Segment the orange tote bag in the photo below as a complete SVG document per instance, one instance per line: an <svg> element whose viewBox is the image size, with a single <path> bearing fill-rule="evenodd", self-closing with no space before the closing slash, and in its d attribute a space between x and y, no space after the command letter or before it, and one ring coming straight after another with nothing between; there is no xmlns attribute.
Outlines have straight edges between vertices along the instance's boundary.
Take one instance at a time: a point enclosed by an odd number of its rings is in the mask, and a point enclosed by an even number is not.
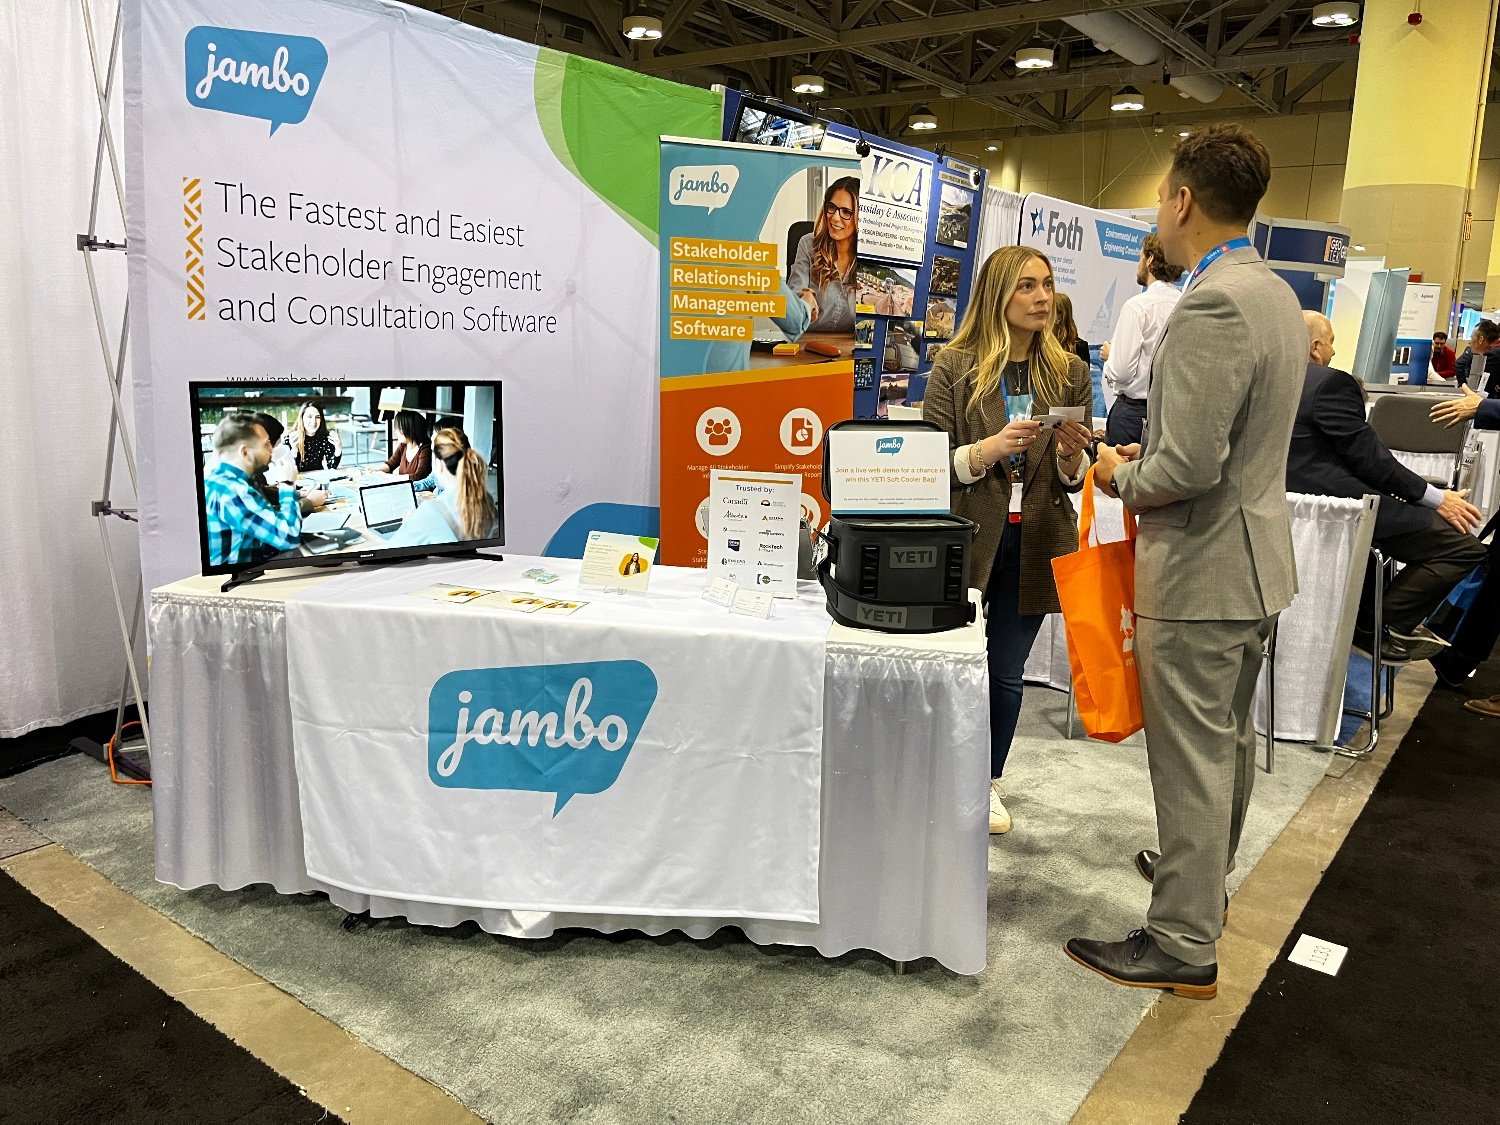
<svg viewBox="0 0 1500 1125"><path fill-rule="evenodd" d="M1090 468L1083 485L1077 552L1051 560L1065 624L1076 709L1089 736L1106 742L1118 742L1143 728L1142 706L1134 649L1135 626L1134 609L1135 519L1127 510L1124 515L1126 539L1117 543L1089 543L1095 531L1094 469Z"/></svg>

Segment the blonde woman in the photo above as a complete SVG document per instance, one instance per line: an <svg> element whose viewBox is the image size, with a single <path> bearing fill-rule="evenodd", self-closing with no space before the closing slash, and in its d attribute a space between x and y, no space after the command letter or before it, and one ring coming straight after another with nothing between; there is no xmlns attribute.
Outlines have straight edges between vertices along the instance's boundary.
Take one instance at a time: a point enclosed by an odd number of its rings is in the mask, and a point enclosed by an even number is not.
<svg viewBox="0 0 1500 1125"><path fill-rule="evenodd" d="M860 181L853 177L840 177L829 186L811 232L800 239L792 266L788 273L788 284L807 307L811 322L808 331L835 332L852 331L854 323L854 294Z"/></svg>
<svg viewBox="0 0 1500 1125"><path fill-rule="evenodd" d="M451 543L494 538L498 532L498 508L487 486L488 467L484 459L470 444L462 430L450 427L439 430L432 439L432 465L437 487L436 495L407 516L386 541L392 547Z"/></svg>
<svg viewBox="0 0 1500 1125"><path fill-rule="evenodd" d="M925 395L924 418L946 429L954 460L952 511L979 524L970 569L971 583L984 592L987 609L991 718L990 832L1006 832L1011 825L1000 782L1020 712L1024 663L1045 615L1060 611L1050 560L1076 550L1077 520L1069 494L1079 490L1087 464L1085 450L1091 439L1092 388L1086 363L1063 349L1052 330L1055 305L1053 273L1048 258L1027 247L1003 247L981 266L963 323L935 360ZM1038 420L1053 407L1082 407L1084 420L1044 429Z"/></svg>

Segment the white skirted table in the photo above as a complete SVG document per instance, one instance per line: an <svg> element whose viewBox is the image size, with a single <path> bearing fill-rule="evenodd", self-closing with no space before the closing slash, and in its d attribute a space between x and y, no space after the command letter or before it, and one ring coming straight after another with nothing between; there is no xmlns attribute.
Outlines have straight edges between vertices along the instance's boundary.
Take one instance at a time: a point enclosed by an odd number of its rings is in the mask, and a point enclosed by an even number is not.
<svg viewBox="0 0 1500 1125"><path fill-rule="evenodd" d="M987 907L988 688L982 623L940 634L904 637L830 627L824 673L819 921L587 914L482 908L439 902L374 897L321 883L307 874L288 682L286 598L326 578L296 570L221 594L218 579L191 578L152 592L152 714L156 876L183 889L213 885L229 890L265 883L284 894L320 891L342 909L447 928L471 920L489 932L519 938L545 938L561 927L660 934L676 929L699 939L735 925L757 944L807 945L829 957L864 948L902 962L930 956L957 973L976 974L985 968ZM510 559L519 566L540 563L564 575L558 593L571 594L577 561ZM700 573L658 567L652 582L705 581ZM727 686L735 675L732 649L726 649L723 674ZM805 583L800 598L822 600L822 592ZM504 614L495 613L495 629L505 628Z"/></svg>

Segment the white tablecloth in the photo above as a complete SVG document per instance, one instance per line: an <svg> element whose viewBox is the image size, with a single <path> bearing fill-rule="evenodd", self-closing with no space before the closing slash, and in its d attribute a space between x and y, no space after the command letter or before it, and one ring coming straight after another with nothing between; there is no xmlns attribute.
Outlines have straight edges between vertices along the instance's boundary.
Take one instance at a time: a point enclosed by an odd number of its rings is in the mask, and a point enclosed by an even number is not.
<svg viewBox="0 0 1500 1125"><path fill-rule="evenodd" d="M699 939L734 924L756 943L810 945L829 957L864 948L901 961L931 956L958 973L976 974L985 967L987 900L988 694L982 627L912 638L830 629L825 674L819 923L715 918L640 917L492 910L372 897L320 884L305 872L288 692L284 598L316 579L283 574L220 595L216 579L192 579L154 590L152 696L156 877L177 887L270 885L282 893L321 891L343 909L404 917L417 924L454 926L471 919L489 932L516 937L545 937L562 926L658 934L677 929ZM822 598L810 585L803 596Z"/></svg>

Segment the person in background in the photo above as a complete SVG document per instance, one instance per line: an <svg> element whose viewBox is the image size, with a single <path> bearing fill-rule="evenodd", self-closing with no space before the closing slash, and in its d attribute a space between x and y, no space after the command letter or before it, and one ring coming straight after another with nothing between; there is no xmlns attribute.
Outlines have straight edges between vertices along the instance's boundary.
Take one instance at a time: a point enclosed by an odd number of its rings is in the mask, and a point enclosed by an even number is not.
<svg viewBox="0 0 1500 1125"><path fill-rule="evenodd" d="M224 416L214 432L214 448L217 459L204 475L204 513L207 530L208 560L211 566L242 566L261 561L300 546L301 514L295 489L266 484L258 485L272 461L272 447L264 427L250 413L236 412Z"/></svg>
<svg viewBox="0 0 1500 1125"><path fill-rule="evenodd" d="M384 472L402 475L415 482L425 480L431 472L431 448L428 425L424 416L413 410L400 410L394 418L394 428L400 436L384 466Z"/></svg>
<svg viewBox="0 0 1500 1125"><path fill-rule="evenodd" d="M1380 644L1381 659L1389 665L1431 659L1448 645L1422 624L1451 589L1485 557L1472 533L1483 521L1482 513L1466 499L1466 493L1438 489L1396 460L1367 420L1364 387L1348 373L1330 368L1335 334L1326 316L1304 311L1310 354L1289 450L1285 487L1292 492L1357 499L1368 494L1380 495L1373 540L1382 553L1405 564L1383 593L1383 634ZM1381 576L1373 565L1369 566L1355 628L1355 648L1370 656L1374 647L1373 613Z"/></svg>
<svg viewBox="0 0 1500 1125"><path fill-rule="evenodd" d="M342 457L342 445L338 433L328 428L322 407L314 401L308 400L299 409L296 422L286 437L294 453L296 468L299 473L336 468Z"/></svg>
<svg viewBox="0 0 1500 1125"><path fill-rule="evenodd" d="M1056 308L1053 324L1053 331L1064 350L1078 356L1086 366L1090 364L1090 344L1079 337L1074 317L1072 302L1067 294L1059 291L1055 295Z"/></svg>
<svg viewBox="0 0 1500 1125"><path fill-rule="evenodd" d="M472 448L466 435L459 428L449 427L438 430L432 441L432 462L437 481L436 496L408 514L387 540L386 546L394 547L452 543L493 538L497 530L498 508L487 487L488 467L483 457Z"/></svg>
<svg viewBox="0 0 1500 1125"><path fill-rule="evenodd" d="M1153 358L1168 319L1181 296L1179 282L1184 271L1166 260L1158 235L1151 234L1145 237L1136 273L1137 283L1146 287L1144 292L1129 299L1123 306L1111 341L1102 346L1103 379L1114 395L1106 426L1106 440L1112 444L1121 445L1141 442Z"/></svg>
<svg viewBox="0 0 1500 1125"><path fill-rule="evenodd" d="M1456 363L1456 356L1453 349L1448 344L1448 337L1446 332L1438 331L1433 334L1432 343L1431 365L1434 373L1441 378L1450 379L1454 378Z"/></svg>
<svg viewBox="0 0 1500 1125"><path fill-rule="evenodd" d="M922 416L947 431L953 463L952 512L979 524L970 567L971 582L985 593L989 664L991 771L990 832L1003 834L1012 826L1001 782L1021 708L1024 664L1046 613L1061 612L1050 560L1077 549L1077 518L1067 493L1078 491L1084 478L1093 392L1087 364L1063 348L1051 329L1056 300L1050 260L1030 247L1010 246L994 251L980 269L962 325L935 359L925 394ZM1052 407L1083 407L1084 423L1069 420L1052 429L1044 429L1033 415L1046 416Z"/></svg>
<svg viewBox="0 0 1500 1125"><path fill-rule="evenodd" d="M1297 587L1285 478L1287 454L1309 351L1297 297L1253 249L1245 234L1269 183L1272 165L1264 144L1238 125L1201 128L1174 146L1170 167L1158 187L1157 231L1167 260L1192 272L1154 357L1145 447L1100 445L1094 481L1140 517L1135 550L1135 650L1161 852L1138 852L1135 869L1154 886L1146 923L1117 942L1074 938L1064 948L1074 961L1119 985L1165 989L1200 1000L1217 995L1217 948L1226 906L1225 874L1232 868L1254 782L1256 745L1251 708L1267 642L1278 614L1291 603Z"/></svg>
<svg viewBox="0 0 1500 1125"><path fill-rule="evenodd" d="M284 430L282 423L272 415L260 411L250 415L265 430L273 451L270 465L254 482L257 488L264 491L268 485L294 484L296 474L294 458L290 447L282 441ZM302 515L323 509L329 500L329 493L321 489L310 489L298 493L299 507Z"/></svg>
<svg viewBox="0 0 1500 1125"><path fill-rule="evenodd" d="M1455 362L1455 381L1479 390L1482 395L1493 397L1500 393L1500 325L1487 319L1479 321L1471 335L1468 346ZM1473 371L1477 359L1483 369L1476 375Z"/></svg>
<svg viewBox="0 0 1500 1125"><path fill-rule="evenodd" d="M854 292L857 262L857 239L860 180L846 176L835 180L826 191L812 231L799 240L794 260L787 276L787 283L807 307L813 332L849 332L853 330L855 311Z"/></svg>

